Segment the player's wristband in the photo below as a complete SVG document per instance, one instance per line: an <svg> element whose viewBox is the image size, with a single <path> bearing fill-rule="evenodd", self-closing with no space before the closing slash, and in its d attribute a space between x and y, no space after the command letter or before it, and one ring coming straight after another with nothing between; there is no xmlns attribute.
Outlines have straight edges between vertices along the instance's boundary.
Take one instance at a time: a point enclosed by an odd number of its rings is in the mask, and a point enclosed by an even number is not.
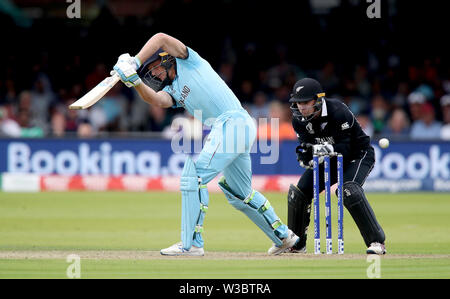
<svg viewBox="0 0 450 299"><path fill-rule="evenodd" d="M140 60L139 57L135 56L133 57L136 65L136 71L142 64Z"/></svg>

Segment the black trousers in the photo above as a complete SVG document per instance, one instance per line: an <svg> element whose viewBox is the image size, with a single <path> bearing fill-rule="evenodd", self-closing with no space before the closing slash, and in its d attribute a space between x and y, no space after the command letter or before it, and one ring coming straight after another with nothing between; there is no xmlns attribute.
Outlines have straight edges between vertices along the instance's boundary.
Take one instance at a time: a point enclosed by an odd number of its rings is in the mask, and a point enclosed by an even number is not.
<svg viewBox="0 0 450 299"><path fill-rule="evenodd" d="M361 153L361 158L352 161L344 162L343 177L343 183L350 181L353 181L357 183L362 187L367 177L373 168L375 163L375 156L374 149L371 147ZM301 177L297 185L300 190L309 198L313 198L313 169L307 169ZM337 183L337 157L330 157L330 185ZM319 166L319 188L321 193L325 189L324 176L324 167L322 162Z"/></svg>
<svg viewBox="0 0 450 299"><path fill-rule="evenodd" d="M364 194L362 187L367 177L373 168L375 161L374 149L371 147L360 154L360 158L350 161L344 161L343 177L344 189L344 205L350 213L358 227L365 243L369 247L373 241L384 244L385 239L385 235L383 230L378 222L372 209ZM298 188L302 191L305 196L307 201L311 204L314 192L313 189L313 170L307 169L301 177L298 183ZM299 223L303 223L306 229L300 228L289 228L295 231L299 232L301 241L296 245L296 249L302 249L306 244L307 235L306 234L310 219L310 214L302 215L298 217L307 217L296 221ZM336 156L330 159L330 185L337 183L337 169ZM321 193L325 188L323 166L322 162L319 167L319 188Z"/></svg>

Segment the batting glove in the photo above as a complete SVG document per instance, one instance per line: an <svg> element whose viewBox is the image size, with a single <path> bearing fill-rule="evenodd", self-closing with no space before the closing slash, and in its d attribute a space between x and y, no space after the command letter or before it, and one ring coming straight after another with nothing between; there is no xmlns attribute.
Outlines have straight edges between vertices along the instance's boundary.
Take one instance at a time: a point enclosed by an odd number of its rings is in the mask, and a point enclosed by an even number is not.
<svg viewBox="0 0 450 299"><path fill-rule="evenodd" d="M124 53L119 56L117 63L122 62L127 62L131 64L134 68L134 70L136 70L141 66L141 62L139 58L135 56L133 57L131 57L128 53Z"/></svg>
<svg viewBox="0 0 450 299"><path fill-rule="evenodd" d="M120 61L114 66L114 70L120 78L123 83L128 87L135 87L142 83L142 82L141 78L137 75L135 67L133 64L126 61Z"/></svg>

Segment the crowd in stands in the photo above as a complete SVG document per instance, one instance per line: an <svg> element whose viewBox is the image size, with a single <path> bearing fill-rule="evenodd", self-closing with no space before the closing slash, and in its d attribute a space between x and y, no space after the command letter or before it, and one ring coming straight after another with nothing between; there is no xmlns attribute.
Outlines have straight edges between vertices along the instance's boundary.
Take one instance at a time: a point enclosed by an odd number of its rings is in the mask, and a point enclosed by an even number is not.
<svg viewBox="0 0 450 299"><path fill-rule="evenodd" d="M106 65L98 64L86 77L83 88L80 83L67 88L56 87L45 72L38 72L31 89L18 90L12 78L0 81L0 131L2 136L15 137L61 137L65 136L94 137L102 133L127 132L160 132L164 138L170 138L179 129L179 118L191 119L182 109L165 109L151 106L140 99L136 92L129 90L121 84L116 85L102 100L88 110L69 110L67 106L108 75ZM370 74L365 66L360 65L356 66L352 75L343 78L335 71L333 63L329 62L321 69L309 74L318 79L322 84L328 96L338 98L348 105L367 134L371 136L380 136L397 139L426 140L450 140L450 79L439 77L433 61L424 61L422 67L408 69L408 76L405 81L389 81L390 89L382 89L386 82L381 83L379 78ZM271 119L279 119L279 139L296 139L295 134L291 126L291 113L288 102L293 83L306 75L300 68L284 61L257 74L258 81L245 80L232 83L234 66L227 63L219 66L217 70L223 79L229 84L240 99L244 107L257 122L259 127L259 135L270 136L275 133L270 131ZM382 78L389 78L390 74L382 74Z"/></svg>
<svg viewBox="0 0 450 299"><path fill-rule="evenodd" d="M443 56L433 55L410 63L401 63L402 57L394 53L387 55L369 55L368 59L358 60L343 67L343 63L324 56L321 64L305 66L290 59L288 44L278 42L271 56L265 56L267 50L251 41L233 45L228 38L219 45L222 50L211 64L226 83L230 86L252 117L258 122L258 137L278 135L280 140L297 139L291 125L292 114L288 102L294 82L306 76L316 78L322 85L328 97L338 98L348 105L367 134L373 137L387 137L393 139L432 140L450 140L450 73L442 63ZM203 127L181 109L163 109L149 105L140 99L135 90L126 88L123 84L117 84L103 99L88 110L69 110L67 106L91 89L108 75L114 61L92 58L85 63L85 51L78 55L75 50L54 59L49 52L40 50L28 59L26 65L20 64L22 55L13 52L7 54L8 62L4 72L0 77L0 137L40 137L74 137L89 138L119 134L123 136L141 134L141 136L170 138L189 122L193 128ZM196 47L196 51L207 59L211 56L206 47ZM279 119L278 132L271 130L271 119ZM193 129L185 134L201 139L202 133ZM264 56L264 65L258 60ZM14 69L19 64L20 70Z"/></svg>

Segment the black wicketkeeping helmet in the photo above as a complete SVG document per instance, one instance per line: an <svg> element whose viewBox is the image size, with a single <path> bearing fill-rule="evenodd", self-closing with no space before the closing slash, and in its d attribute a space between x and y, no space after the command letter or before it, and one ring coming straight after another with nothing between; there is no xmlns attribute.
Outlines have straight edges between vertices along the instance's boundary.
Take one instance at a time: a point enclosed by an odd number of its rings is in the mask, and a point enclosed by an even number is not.
<svg viewBox="0 0 450 299"><path fill-rule="evenodd" d="M148 86L156 91L160 91L166 86L171 84L171 80L168 73L169 69L173 66L175 62L175 58L166 52L162 49L157 50L150 58L145 61L139 69L138 73L144 83ZM159 66L163 66L163 71L161 72L166 72L166 77L163 81L158 78L159 74L152 75L152 71ZM150 64L151 64L157 60L160 60L160 63L150 69L149 68Z"/></svg>
<svg viewBox="0 0 450 299"><path fill-rule="evenodd" d="M298 118L302 121L308 121L310 120L320 113L322 102L325 96L325 94L319 82L311 78L305 78L296 82L293 89L289 102L292 103L290 107L293 113L294 117ZM314 106L315 112L308 116L303 116L299 110L296 103L301 102L307 102L312 100L315 100Z"/></svg>

